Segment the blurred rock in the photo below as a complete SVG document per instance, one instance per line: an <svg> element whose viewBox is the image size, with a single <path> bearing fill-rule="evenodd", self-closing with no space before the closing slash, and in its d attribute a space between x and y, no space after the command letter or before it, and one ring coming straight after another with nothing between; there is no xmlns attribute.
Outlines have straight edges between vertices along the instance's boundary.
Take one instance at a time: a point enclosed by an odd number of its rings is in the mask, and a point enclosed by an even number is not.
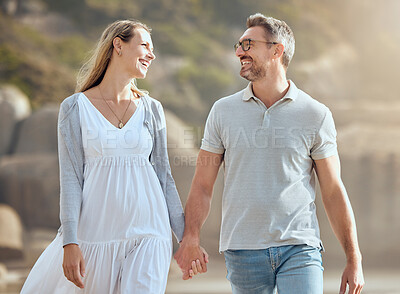
<svg viewBox="0 0 400 294"><path fill-rule="evenodd" d="M29 230L25 230L23 239L24 241L24 261L26 265L31 269L39 257L54 239L57 233L57 229L53 229L38 227Z"/></svg>
<svg viewBox="0 0 400 294"><path fill-rule="evenodd" d="M31 111L29 100L24 93L14 86L8 85L0 87L0 152L0 156L9 152L10 151L16 124L19 121L29 116Z"/></svg>
<svg viewBox="0 0 400 294"><path fill-rule="evenodd" d="M0 260L13 259L17 258L21 258L23 255L22 231L23 231L21 222L19 217L15 210L8 205L0 204ZM0 266L0 276L2 271Z"/></svg>
<svg viewBox="0 0 400 294"><path fill-rule="evenodd" d="M201 129L198 127L193 127L187 125L173 113L165 109L165 114L167 127L168 143L168 150L177 153L184 155L195 155L197 158L198 148L198 144L201 140Z"/></svg>
<svg viewBox="0 0 400 294"><path fill-rule="evenodd" d="M13 153L21 154L22 153L57 153L57 122L59 107L55 105L48 105L36 111L26 119L20 123L16 144L13 149Z"/></svg>
<svg viewBox="0 0 400 294"><path fill-rule="evenodd" d="M7 274L7 269L5 265L1 263L0 264L0 280L5 278L5 277Z"/></svg>
<svg viewBox="0 0 400 294"><path fill-rule="evenodd" d="M374 268L398 268L400 259L400 252L398 244L400 244L400 235L396 232L400 231L400 190L400 154L388 153L384 151L372 154L364 153L355 146L354 151L350 153L340 153L342 177L353 208L356 219L359 243L363 257L363 266ZM332 268L344 266L346 261L344 252L333 232L326 216L320 194L316 197L318 217L322 239L325 248L324 261L325 266Z"/></svg>
<svg viewBox="0 0 400 294"><path fill-rule="evenodd" d="M18 121L25 118L31 114L31 109L28 97L20 90L16 87L12 85L5 85L0 87L0 101L5 101L12 105L15 113L15 117Z"/></svg>
<svg viewBox="0 0 400 294"><path fill-rule="evenodd" d="M47 13L45 12L49 13L49 11L46 5L43 1L33 0L26 0L24 1L20 1L19 9L20 11L23 15L28 14L32 14Z"/></svg>
<svg viewBox="0 0 400 294"><path fill-rule="evenodd" d="M58 160L56 154L36 154L34 155L19 155L5 156L1 159L0 166L0 201L9 205L17 211L26 227L31 228L37 226L52 228L58 228L59 224L59 183Z"/></svg>
<svg viewBox="0 0 400 294"><path fill-rule="evenodd" d="M388 125L383 125L376 122L372 123L364 122L354 122L342 128L338 129L338 146L341 154L356 157L360 157L363 155L376 156L380 154L396 154L400 155L400 134L399 130L400 122L400 118L399 122ZM398 108L396 113L390 114L387 110L386 117L392 116L396 116L399 118L400 108Z"/></svg>
<svg viewBox="0 0 400 294"><path fill-rule="evenodd" d="M0 100L0 126L1 124L0 133L0 155L6 154L9 150L11 142L13 132L16 121L15 122L14 115L12 105L5 101Z"/></svg>
<svg viewBox="0 0 400 294"><path fill-rule="evenodd" d="M14 16L17 11L18 7L18 1L16 0L2 0L4 1L0 1L0 5L1 9L5 14L10 16Z"/></svg>

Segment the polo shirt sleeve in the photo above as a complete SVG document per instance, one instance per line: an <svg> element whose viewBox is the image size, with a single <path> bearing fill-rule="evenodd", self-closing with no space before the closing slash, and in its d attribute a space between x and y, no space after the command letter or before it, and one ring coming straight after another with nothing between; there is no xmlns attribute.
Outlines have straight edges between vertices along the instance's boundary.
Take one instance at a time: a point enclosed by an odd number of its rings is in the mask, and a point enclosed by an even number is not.
<svg viewBox="0 0 400 294"><path fill-rule="evenodd" d="M337 150L336 135L337 135L333 118L331 113L327 108L326 113L319 130L316 134L314 139L314 143L311 149L311 155L312 159L317 160L327 158L334 155L337 155Z"/></svg>
<svg viewBox="0 0 400 294"><path fill-rule="evenodd" d="M205 127L204 136L202 140L202 144L200 148L206 151L218 154L223 154L225 150L223 144L221 137L221 132L218 114L216 104L214 104L208 116Z"/></svg>

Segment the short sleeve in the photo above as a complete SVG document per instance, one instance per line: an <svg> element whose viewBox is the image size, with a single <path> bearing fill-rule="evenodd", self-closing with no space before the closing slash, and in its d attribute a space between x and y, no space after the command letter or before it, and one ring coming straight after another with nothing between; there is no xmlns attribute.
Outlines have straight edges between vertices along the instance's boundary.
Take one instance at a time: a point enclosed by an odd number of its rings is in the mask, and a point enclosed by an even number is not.
<svg viewBox="0 0 400 294"><path fill-rule="evenodd" d="M219 120L218 113L216 108L216 104L214 104L208 116L205 127L204 136L202 142L201 149L210 152L218 154L223 154L225 150L223 144L221 137L220 125Z"/></svg>
<svg viewBox="0 0 400 294"><path fill-rule="evenodd" d="M326 113L319 130L315 136L314 143L311 149L311 155L312 159L317 160L327 158L337 154L336 131L334 121L331 112L327 109Z"/></svg>

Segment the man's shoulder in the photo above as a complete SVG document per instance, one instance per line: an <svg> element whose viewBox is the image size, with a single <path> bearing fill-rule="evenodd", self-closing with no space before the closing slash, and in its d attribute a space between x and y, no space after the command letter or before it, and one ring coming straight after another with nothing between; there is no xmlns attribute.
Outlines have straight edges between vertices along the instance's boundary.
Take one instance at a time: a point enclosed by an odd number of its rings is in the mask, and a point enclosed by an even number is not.
<svg viewBox="0 0 400 294"><path fill-rule="evenodd" d="M243 89L239 91L230 95L220 98L214 103L214 107L224 107L229 105L232 106L236 105L237 103L242 101L242 99L245 89Z"/></svg>
<svg viewBox="0 0 400 294"><path fill-rule="evenodd" d="M330 111L328 107L326 105L314 98L312 96L300 89L299 88L298 99L299 103L305 110L315 114L319 113L323 115L325 115L325 113Z"/></svg>

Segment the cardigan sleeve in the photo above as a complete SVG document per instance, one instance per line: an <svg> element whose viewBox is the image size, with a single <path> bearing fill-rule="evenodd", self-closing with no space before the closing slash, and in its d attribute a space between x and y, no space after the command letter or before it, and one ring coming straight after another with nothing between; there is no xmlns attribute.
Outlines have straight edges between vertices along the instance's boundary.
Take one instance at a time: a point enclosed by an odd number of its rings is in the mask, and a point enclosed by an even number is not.
<svg viewBox="0 0 400 294"><path fill-rule="evenodd" d="M173 231L178 242L182 241L185 223L184 214L181 201L178 193L174 179L173 179L169 162L167 146L167 137L165 117L161 103L157 101L156 104L156 109L153 108L153 115L155 116L154 133L154 142L152 158L154 167L166 199L167 206L169 214L170 224Z"/></svg>
<svg viewBox="0 0 400 294"><path fill-rule="evenodd" d="M83 172L83 152L80 132L80 128L75 125L80 123L76 119L79 115L76 103L72 105L65 101L61 104L58 122L58 151L60 171L60 218L62 230L63 242L63 246L73 243L78 245L77 234L77 230L82 198Z"/></svg>

